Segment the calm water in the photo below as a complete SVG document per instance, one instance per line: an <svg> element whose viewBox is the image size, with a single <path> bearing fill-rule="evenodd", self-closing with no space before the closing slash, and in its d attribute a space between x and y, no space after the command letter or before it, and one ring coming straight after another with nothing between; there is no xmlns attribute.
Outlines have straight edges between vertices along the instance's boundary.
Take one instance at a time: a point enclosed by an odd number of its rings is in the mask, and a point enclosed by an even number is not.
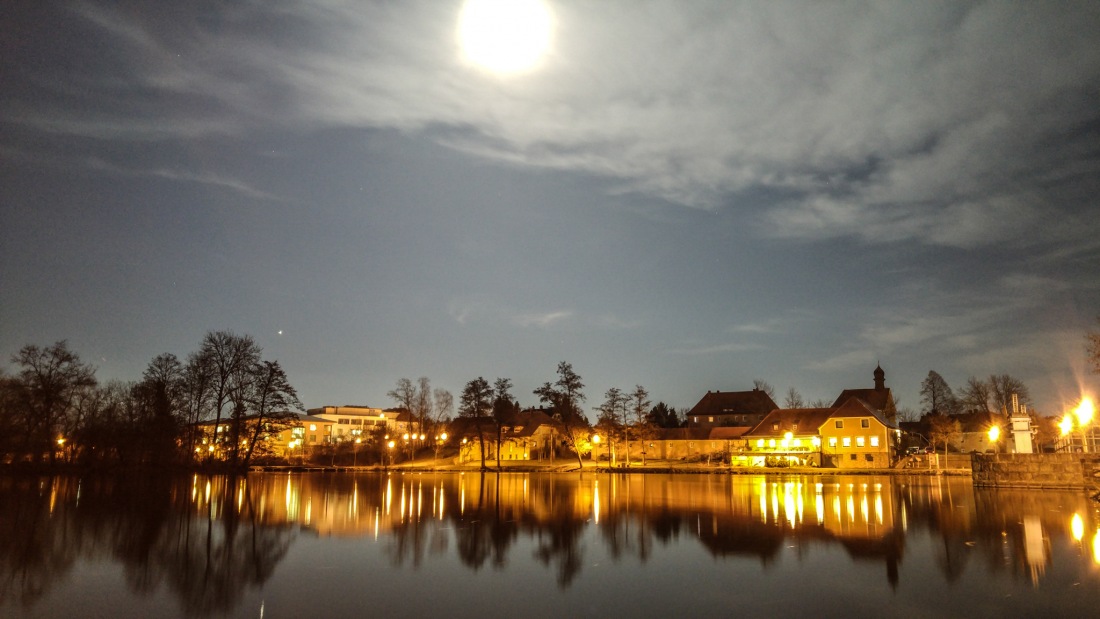
<svg viewBox="0 0 1100 619"><path fill-rule="evenodd" d="M558 474L258 474L240 478L198 476L181 478L0 478L0 617L172 617L179 616L298 617L758 617L1097 616L1100 611L1100 505L1080 493L974 490L968 479L850 477Z"/></svg>

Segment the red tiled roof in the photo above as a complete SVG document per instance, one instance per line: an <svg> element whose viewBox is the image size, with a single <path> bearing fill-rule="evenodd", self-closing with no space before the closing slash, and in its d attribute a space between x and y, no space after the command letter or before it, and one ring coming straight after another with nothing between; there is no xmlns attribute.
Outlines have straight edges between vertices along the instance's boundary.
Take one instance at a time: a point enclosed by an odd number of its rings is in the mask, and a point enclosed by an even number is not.
<svg viewBox="0 0 1100 619"><path fill-rule="evenodd" d="M896 425L890 423L884 416L881 411L873 408L863 398L853 397L848 399L841 405L835 408L830 417L873 417L885 426L891 428L896 428Z"/></svg>
<svg viewBox="0 0 1100 619"><path fill-rule="evenodd" d="M779 407L764 391L755 389L750 391L712 392L708 391L698 403L688 412L688 416L714 416L734 414L765 414Z"/></svg>
<svg viewBox="0 0 1100 619"><path fill-rule="evenodd" d="M885 388L881 390L873 389L847 389L843 390L831 407L836 408L842 405L850 399L857 398L863 401L870 407L879 411L884 411L892 401L892 394L890 388Z"/></svg>
<svg viewBox="0 0 1100 619"><path fill-rule="evenodd" d="M748 437L782 437L787 431L800 435L808 435L817 434L819 429L828 419L833 412L833 408L801 408L797 409L776 409L772 411L755 427L743 436Z"/></svg>

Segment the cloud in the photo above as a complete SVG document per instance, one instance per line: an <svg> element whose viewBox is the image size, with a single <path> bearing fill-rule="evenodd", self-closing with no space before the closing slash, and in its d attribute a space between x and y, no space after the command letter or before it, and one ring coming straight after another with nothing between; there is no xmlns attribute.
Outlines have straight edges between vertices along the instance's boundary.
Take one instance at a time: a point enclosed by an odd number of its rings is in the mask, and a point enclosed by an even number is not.
<svg viewBox="0 0 1100 619"><path fill-rule="evenodd" d="M168 168L160 168L145 170L140 170L124 168L97 158L91 158L86 161L87 166L94 169L127 176L148 176L183 182L191 182L234 191L250 198L269 200L282 200L280 197L256 188L246 182L207 172L198 173Z"/></svg>
<svg viewBox="0 0 1100 619"><path fill-rule="evenodd" d="M227 5L219 19L201 19L182 6L170 21L137 9L77 6L91 28L120 61L96 75L77 76L82 97L57 98L45 105L18 100L6 110L11 121L51 130L131 140L245 131L267 122L296 127L380 127L427 133L450 147L506 163L581 172L609 178L620 192L636 192L692 207L739 209L779 239L854 236L868 243L910 242L972 249L1012 240L1092 250L1090 229L1050 223L1079 211L1100 188L1100 162L1095 159L1097 112L1093 95L1100 86L1100 10L1091 2L1042 3L784 2L554 2L558 37L542 71L509 80L483 75L462 64L454 36L457 8L426 0L400 3L321 2ZM59 94L70 94L72 75L58 75L45 82ZM763 190L778 196L771 201L745 198ZM1042 224L1052 239L1030 233Z"/></svg>
<svg viewBox="0 0 1100 619"><path fill-rule="evenodd" d="M762 350L764 347L758 344L746 343L724 343L726 344L708 345L704 346L672 349L665 351L669 354L694 356L703 355L718 355L727 353L753 351L754 350Z"/></svg>
<svg viewBox="0 0 1100 619"><path fill-rule="evenodd" d="M566 321L574 316L573 311L554 311L536 314L524 314L513 317L513 323L522 327L534 327L545 328Z"/></svg>

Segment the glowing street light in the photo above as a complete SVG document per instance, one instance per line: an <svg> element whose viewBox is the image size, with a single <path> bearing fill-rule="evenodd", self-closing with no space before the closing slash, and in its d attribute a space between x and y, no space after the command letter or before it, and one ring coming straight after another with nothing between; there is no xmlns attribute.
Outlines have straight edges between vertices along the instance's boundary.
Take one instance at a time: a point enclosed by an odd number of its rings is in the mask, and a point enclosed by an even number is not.
<svg viewBox="0 0 1100 619"><path fill-rule="evenodd" d="M1000 435L1001 430L999 425L993 425L989 427L988 433L989 441L993 444L995 453L998 449L998 445L997 445Z"/></svg>

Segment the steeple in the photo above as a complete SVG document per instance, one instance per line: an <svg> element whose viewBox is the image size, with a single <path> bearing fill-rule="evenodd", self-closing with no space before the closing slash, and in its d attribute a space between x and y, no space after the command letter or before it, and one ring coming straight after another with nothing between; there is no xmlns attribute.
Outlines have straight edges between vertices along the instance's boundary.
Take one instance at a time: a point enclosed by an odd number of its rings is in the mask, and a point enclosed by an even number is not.
<svg viewBox="0 0 1100 619"><path fill-rule="evenodd" d="M874 370L874 374L875 390L880 391L885 390L885 374L880 365L876 365L876 369Z"/></svg>

